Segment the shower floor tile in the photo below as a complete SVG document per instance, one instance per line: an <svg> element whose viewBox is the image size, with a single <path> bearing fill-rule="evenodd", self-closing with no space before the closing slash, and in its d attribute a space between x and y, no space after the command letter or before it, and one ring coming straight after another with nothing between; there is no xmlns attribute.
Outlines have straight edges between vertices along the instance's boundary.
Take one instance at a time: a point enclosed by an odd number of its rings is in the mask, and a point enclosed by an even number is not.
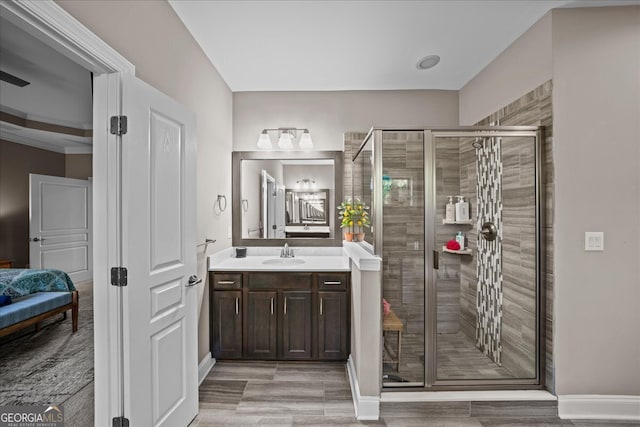
<svg viewBox="0 0 640 427"><path fill-rule="evenodd" d="M438 356L437 376L439 380L472 379L497 379L516 378L514 374L505 368L499 366L477 349L474 342L461 332L447 334L437 334L437 341ZM419 382L424 382L424 335L404 333L402 339L402 353L400 366L396 372L395 366L384 364L384 373L398 381ZM395 382L392 379L384 382Z"/></svg>

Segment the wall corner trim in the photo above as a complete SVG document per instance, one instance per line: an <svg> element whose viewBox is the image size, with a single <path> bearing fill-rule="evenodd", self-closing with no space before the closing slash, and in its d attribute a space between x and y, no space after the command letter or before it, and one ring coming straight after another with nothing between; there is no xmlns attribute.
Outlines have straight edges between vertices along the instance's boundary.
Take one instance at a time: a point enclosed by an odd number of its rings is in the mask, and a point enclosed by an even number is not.
<svg viewBox="0 0 640 427"><path fill-rule="evenodd" d="M208 352L199 364L198 367L198 383L200 386L216 363L216 359L212 358L211 352Z"/></svg>
<svg viewBox="0 0 640 427"><path fill-rule="evenodd" d="M347 368L355 411L356 419L359 420L379 420L380 404L380 400L379 396L361 396L358 383L354 362L351 354L348 359Z"/></svg>
<svg viewBox="0 0 640 427"><path fill-rule="evenodd" d="M640 396L630 395L558 395L558 416L562 419L598 419L621 420L629 420L640 421Z"/></svg>

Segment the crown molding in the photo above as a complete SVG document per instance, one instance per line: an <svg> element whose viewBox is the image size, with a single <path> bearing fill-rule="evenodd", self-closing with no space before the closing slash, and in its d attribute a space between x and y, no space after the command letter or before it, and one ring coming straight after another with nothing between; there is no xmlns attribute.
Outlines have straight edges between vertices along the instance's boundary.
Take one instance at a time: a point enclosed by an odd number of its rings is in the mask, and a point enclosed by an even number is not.
<svg viewBox="0 0 640 427"><path fill-rule="evenodd" d="M0 1L0 15L26 31L43 42L96 74L119 72L135 75L135 66L107 44L52 0L15 0L13 1Z"/></svg>

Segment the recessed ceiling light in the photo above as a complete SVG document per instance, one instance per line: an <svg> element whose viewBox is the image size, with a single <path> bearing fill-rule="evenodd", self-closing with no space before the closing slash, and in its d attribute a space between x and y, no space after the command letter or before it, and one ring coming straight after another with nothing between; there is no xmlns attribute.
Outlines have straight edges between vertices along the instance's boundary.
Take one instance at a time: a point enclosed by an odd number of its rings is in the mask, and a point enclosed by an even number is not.
<svg viewBox="0 0 640 427"><path fill-rule="evenodd" d="M429 69L437 65L440 61L440 56L436 55L429 55L419 60L416 66L418 70L424 70Z"/></svg>

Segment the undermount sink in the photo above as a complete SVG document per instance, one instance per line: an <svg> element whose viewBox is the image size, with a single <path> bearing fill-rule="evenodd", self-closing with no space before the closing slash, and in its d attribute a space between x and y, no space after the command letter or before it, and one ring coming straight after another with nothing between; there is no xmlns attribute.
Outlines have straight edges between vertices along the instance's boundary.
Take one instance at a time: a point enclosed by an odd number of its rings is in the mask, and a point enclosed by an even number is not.
<svg viewBox="0 0 640 427"><path fill-rule="evenodd" d="M306 262L304 259L294 258L272 258L274 259L269 259L262 262L262 264L266 264L287 265L304 264Z"/></svg>

